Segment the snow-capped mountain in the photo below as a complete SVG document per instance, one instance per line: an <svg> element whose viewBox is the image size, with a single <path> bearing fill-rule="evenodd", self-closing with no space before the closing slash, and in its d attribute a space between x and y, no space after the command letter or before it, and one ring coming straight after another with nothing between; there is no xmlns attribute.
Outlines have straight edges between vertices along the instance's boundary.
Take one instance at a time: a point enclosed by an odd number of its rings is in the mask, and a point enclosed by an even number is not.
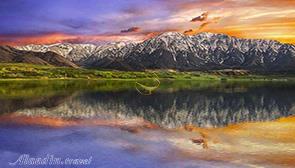
<svg viewBox="0 0 295 168"><path fill-rule="evenodd" d="M19 46L15 47L16 49L23 50L39 52L46 52L51 51L63 56L69 60L74 62L78 64L86 65L95 63L101 61L107 57L110 58L114 58L123 57L135 44L136 43L128 42L113 42L115 43L110 43L102 45L86 44L77 44L63 43L59 43L47 45L34 45L34 44L23 46Z"/></svg>
<svg viewBox="0 0 295 168"><path fill-rule="evenodd" d="M168 32L143 42L134 47L133 51L126 56L124 62L133 69L154 69L163 68L185 70L204 70L221 69L234 68L250 70L264 70L268 71L295 70L295 46L293 45L284 44L271 40L259 40L241 39L221 34L202 33L192 36L186 36L180 33L174 33Z"/></svg>
<svg viewBox="0 0 295 168"><path fill-rule="evenodd" d="M133 50L134 46L136 46L136 43L126 42L118 42L114 43L111 43L106 45L98 46L96 52L92 53L92 55L87 58L83 60L81 60L80 65L87 67L103 68L107 67L111 67L111 66L115 68L118 66L120 68L124 65L116 65L116 63L118 63L123 62L126 56Z"/></svg>
<svg viewBox="0 0 295 168"><path fill-rule="evenodd" d="M34 44L23 46L17 46L16 48L20 50L26 50L38 52L46 52L51 51L63 56L69 60L74 62L78 62L86 58L87 58L97 51L98 47L98 46L91 44L79 44L61 43L55 43L57 44L43 45L34 45Z"/></svg>
<svg viewBox="0 0 295 168"><path fill-rule="evenodd" d="M249 70L264 71L274 71L295 70L295 45L283 44L273 40L241 39L222 34L202 33L196 35L190 36L175 32L167 32L139 43L129 43L123 42L97 46L89 44L64 44L42 45L33 45L18 47L18 49L38 51L44 52L47 51L53 51L85 67L89 67L113 69L137 70L152 69L167 69L190 70L208 70L233 68Z"/></svg>

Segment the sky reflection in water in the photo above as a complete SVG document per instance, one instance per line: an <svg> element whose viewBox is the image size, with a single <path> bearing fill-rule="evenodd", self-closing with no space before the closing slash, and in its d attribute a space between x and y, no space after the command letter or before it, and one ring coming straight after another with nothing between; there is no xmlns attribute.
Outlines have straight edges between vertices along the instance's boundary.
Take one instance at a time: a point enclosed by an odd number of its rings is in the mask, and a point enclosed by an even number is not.
<svg viewBox="0 0 295 168"><path fill-rule="evenodd" d="M138 94L131 84L114 83L110 82L103 83L80 83L75 81L74 83L69 82L53 83L30 83L23 86L17 84L5 85L0 83L1 122L0 145L1 165L7 165L21 154L29 154L33 156L43 156L47 154L53 154L60 157L79 157L86 158L93 156L92 166L101 167L144 167L193 167L197 166L208 167L249 166L244 163L239 163L238 159L229 160L216 157L204 158L197 156L204 152L202 147L191 142L190 138L205 138L197 132L188 132L179 128L189 125L196 127L212 128L225 127L230 124L259 121L271 121L283 117L287 117L295 114L295 88L293 84L281 83L277 84L265 83L207 83L164 83L157 92L149 96ZM209 149L209 154L220 148L213 145L215 149ZM231 156L226 153L231 151L223 151L221 156ZM289 146L293 148L293 141ZM133 121L128 123L122 121Z"/></svg>

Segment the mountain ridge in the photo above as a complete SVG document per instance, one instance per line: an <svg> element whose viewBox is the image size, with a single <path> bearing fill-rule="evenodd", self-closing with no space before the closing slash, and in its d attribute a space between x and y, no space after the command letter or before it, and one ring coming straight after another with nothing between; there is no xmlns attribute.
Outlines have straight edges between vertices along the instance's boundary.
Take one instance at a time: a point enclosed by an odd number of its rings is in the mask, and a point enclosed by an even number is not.
<svg viewBox="0 0 295 168"><path fill-rule="evenodd" d="M66 59L62 56L59 55L54 52L49 51L45 52L41 52L27 51L20 50L7 46L0 46L0 62L3 63L28 63L32 64L45 65L62 66L67 67L78 68L78 66Z"/></svg>
<svg viewBox="0 0 295 168"><path fill-rule="evenodd" d="M162 69L171 69L189 71L200 70L239 69L243 69L253 71L295 71L295 46L291 44L284 44L274 40L250 39L246 39L238 38L222 34L207 33L205 32L190 36L185 35L177 32L167 32L138 43L126 42L122 42L104 45L82 44L64 44L42 45L36 45L16 47L17 49L39 51L39 52L50 51L56 52L73 62L81 66L88 68L108 69L129 70ZM66 52L62 52L64 48ZM51 46L57 46L56 48Z"/></svg>

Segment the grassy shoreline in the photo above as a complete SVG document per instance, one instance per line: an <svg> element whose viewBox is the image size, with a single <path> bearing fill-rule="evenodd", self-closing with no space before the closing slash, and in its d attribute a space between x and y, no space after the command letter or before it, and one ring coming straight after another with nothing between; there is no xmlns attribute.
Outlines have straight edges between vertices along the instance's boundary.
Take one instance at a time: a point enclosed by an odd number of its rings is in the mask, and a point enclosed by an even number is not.
<svg viewBox="0 0 295 168"><path fill-rule="evenodd" d="M235 81L295 81L295 75L260 75L241 72L236 73L232 74L225 73L221 71L203 72L198 71L190 72L184 72L168 70L140 71L128 71L106 70L99 70L89 69L60 67L37 65L18 63L0 63L0 81L21 80L130 80L143 80L153 78L158 78L164 80L207 80L228 81L226 80Z"/></svg>

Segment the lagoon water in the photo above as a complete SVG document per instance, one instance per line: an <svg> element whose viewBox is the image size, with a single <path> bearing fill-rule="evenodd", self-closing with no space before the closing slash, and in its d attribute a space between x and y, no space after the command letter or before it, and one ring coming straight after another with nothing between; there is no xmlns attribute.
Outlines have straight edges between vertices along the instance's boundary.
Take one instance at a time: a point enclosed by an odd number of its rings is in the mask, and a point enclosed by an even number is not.
<svg viewBox="0 0 295 168"><path fill-rule="evenodd" d="M136 84L132 81L75 81L20 81L0 82L0 163L1 167L12 167L9 163L15 162L22 154L27 154L31 157L45 157L49 154L61 159L63 163L52 165L46 165L40 167L165 167L247 167L252 166L238 160L200 158L200 151L204 150L201 146L190 142L190 138L200 135L192 132L178 130L188 125L198 128L216 129L242 123L259 123L270 122L282 118L290 117L295 114L295 83L285 82L250 82L190 81L162 81L159 88L149 95L144 95L135 90ZM66 165L64 161L68 158L73 159L85 159L92 158L90 164L82 165ZM41 165L29 165L19 162L14 167L39 167ZM267 163L258 163L263 165L274 166Z"/></svg>

